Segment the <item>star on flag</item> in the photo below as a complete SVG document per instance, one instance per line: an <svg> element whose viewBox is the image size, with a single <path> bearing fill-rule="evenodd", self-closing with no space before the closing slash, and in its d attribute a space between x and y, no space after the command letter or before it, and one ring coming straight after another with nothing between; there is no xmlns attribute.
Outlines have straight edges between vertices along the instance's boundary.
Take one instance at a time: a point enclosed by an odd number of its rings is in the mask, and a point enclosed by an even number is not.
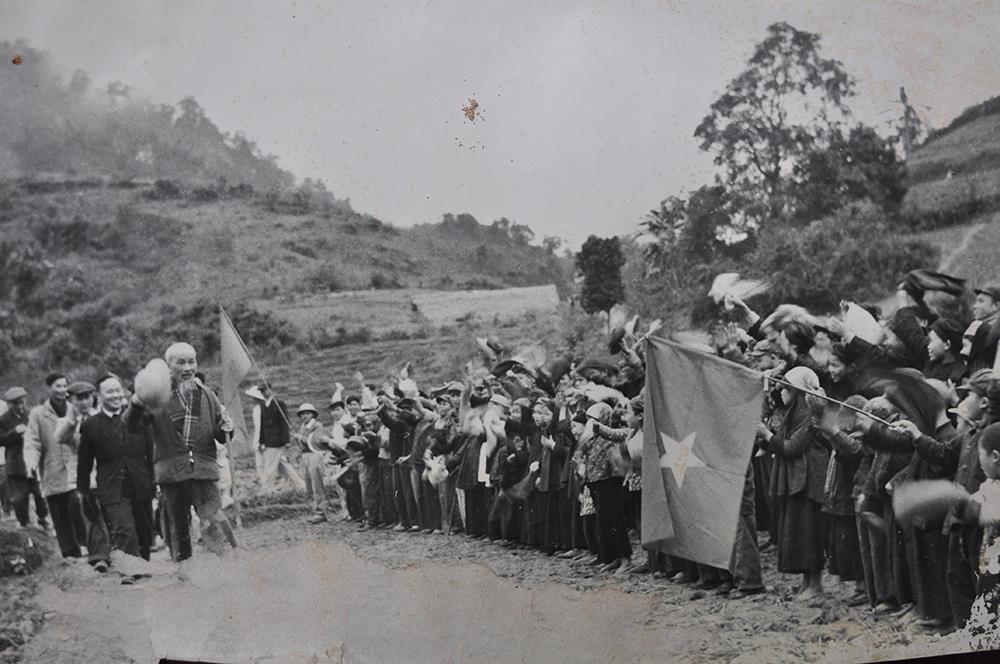
<svg viewBox="0 0 1000 664"><path fill-rule="evenodd" d="M696 432L692 432L679 442L664 433L660 432L665 452L660 459L660 466L671 470L678 485L678 488L682 488L685 474L688 469L699 467L703 468L708 466L692 451L695 440Z"/></svg>

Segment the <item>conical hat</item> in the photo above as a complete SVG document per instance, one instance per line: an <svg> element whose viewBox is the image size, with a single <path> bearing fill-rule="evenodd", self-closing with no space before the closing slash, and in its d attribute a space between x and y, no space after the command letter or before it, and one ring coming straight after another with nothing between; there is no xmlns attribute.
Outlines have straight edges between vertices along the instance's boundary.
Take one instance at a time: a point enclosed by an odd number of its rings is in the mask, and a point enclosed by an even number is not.
<svg viewBox="0 0 1000 664"><path fill-rule="evenodd" d="M152 360L141 370L137 374L134 382L136 395L143 405L150 410L163 410L169 401L171 390L171 377L169 367L163 359L157 358Z"/></svg>

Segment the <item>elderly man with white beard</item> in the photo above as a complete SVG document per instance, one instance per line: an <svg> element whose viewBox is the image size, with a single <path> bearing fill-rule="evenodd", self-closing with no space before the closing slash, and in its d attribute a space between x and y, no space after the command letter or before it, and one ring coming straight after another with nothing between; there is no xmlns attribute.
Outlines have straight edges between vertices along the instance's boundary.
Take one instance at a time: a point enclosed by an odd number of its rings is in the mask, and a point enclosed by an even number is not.
<svg viewBox="0 0 1000 664"><path fill-rule="evenodd" d="M134 395L128 416L143 417L152 425L154 444L154 478L161 489L169 524L169 544L173 560L181 561L191 557L190 511L193 506L200 521L202 542L208 550L221 555L223 550L223 533L229 529L228 521L222 511L217 483L219 478L215 440L227 440L226 434L234 429L216 394L196 378L197 358L195 349L187 343L175 343L166 350L164 357L171 374L170 394L165 407L159 410L150 410Z"/></svg>

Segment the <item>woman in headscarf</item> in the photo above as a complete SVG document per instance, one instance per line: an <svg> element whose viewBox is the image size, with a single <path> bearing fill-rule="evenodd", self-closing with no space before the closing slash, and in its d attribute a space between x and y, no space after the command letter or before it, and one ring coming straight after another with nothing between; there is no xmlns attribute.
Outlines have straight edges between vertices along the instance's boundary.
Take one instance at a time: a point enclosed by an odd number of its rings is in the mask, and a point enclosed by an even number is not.
<svg viewBox="0 0 1000 664"><path fill-rule="evenodd" d="M532 416L536 426L533 435L533 448L539 448L539 464L536 490L533 495L536 502L534 513L536 521L538 545L548 555L567 550L565 543L568 539L565 533L570 525L562 508L563 502L562 472L570 449L564 437L558 429L558 424L555 420L557 413L555 405L551 399L543 397L538 399L533 406Z"/></svg>
<svg viewBox="0 0 1000 664"><path fill-rule="evenodd" d="M820 393L819 379L813 370L799 366L788 370L783 379L793 387L782 387L781 398L788 408L788 413L778 430L772 432L763 422L759 426L759 433L767 451L775 455L771 491L775 499L778 541L777 564L780 572L803 574L803 581L797 597L801 599L814 598L822 593L821 573L824 565L826 530L821 510L824 497L825 476L829 458L829 452L818 432L807 395Z"/></svg>
<svg viewBox="0 0 1000 664"><path fill-rule="evenodd" d="M597 430L596 424L609 425L613 410L607 403L596 403L587 410L588 422L576 453L584 462L584 480L595 504L598 555L602 571L611 571L627 564L632 554L624 508L625 500L623 482L625 471L619 463L621 459L619 443L602 437Z"/></svg>

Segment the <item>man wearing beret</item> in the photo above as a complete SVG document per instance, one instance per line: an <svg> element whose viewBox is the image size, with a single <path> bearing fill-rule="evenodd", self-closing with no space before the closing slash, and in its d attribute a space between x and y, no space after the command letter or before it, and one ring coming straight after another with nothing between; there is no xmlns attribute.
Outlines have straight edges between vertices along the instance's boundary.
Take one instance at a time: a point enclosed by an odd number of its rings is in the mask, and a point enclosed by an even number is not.
<svg viewBox="0 0 1000 664"><path fill-rule="evenodd" d="M47 529L48 508L40 489L37 479L29 475L24 462L23 447L24 441L23 436L28 424L27 391L21 387L12 387L4 393L3 398L9 408L0 418L0 444L5 450L5 470L7 478L6 489L17 519L22 528L29 526L29 502L33 495L38 523L43 530Z"/></svg>
<svg viewBox="0 0 1000 664"><path fill-rule="evenodd" d="M24 461L29 474L39 478L42 494L46 497L62 556L68 558L82 557L81 544L86 541L87 531L80 499L76 489L76 467L79 427L85 417L89 415L94 389L89 383L77 382L70 386L64 374L54 373L46 377L49 399L30 411L24 437ZM72 391L73 403L68 402Z"/></svg>

